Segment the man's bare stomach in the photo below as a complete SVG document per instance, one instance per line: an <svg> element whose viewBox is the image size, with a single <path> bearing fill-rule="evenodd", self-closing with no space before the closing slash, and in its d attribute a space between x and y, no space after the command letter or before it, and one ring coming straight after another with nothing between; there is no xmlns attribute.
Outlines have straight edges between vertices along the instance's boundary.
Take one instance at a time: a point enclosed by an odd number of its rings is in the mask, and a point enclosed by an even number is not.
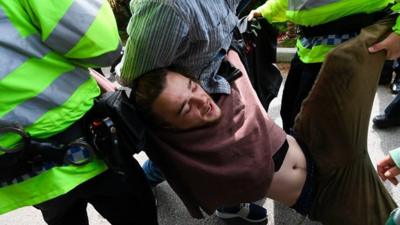
<svg viewBox="0 0 400 225"><path fill-rule="evenodd" d="M305 157L303 152L297 142L292 136L288 135L287 139L289 146L288 151L281 167L279 171L274 174L270 187L266 195L267 197L285 204L288 206L291 206L295 204L302 191L306 179L307 171L307 166Z"/></svg>

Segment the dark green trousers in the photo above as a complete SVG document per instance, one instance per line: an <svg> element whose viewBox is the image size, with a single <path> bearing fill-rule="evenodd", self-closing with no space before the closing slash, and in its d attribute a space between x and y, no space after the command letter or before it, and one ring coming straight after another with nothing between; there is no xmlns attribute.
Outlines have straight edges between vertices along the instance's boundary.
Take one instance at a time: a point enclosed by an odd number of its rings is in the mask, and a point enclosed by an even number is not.
<svg viewBox="0 0 400 225"><path fill-rule="evenodd" d="M387 36L391 31L395 19L384 19L362 30L359 36L340 45L329 54L323 64L316 81L309 95L305 100L295 122L295 132L308 147L317 166L317 178L316 197L310 213L310 218L320 221L326 225L383 225L389 214L396 205L378 177L369 157L367 149L368 126L373 102L383 64L385 60L385 52L370 54L366 48Z"/></svg>

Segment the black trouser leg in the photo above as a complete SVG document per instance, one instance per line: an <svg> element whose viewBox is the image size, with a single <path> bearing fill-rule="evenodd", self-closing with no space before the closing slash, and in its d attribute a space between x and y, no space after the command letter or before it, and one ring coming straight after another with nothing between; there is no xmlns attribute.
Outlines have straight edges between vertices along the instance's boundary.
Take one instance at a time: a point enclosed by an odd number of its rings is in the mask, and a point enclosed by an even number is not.
<svg viewBox="0 0 400 225"><path fill-rule="evenodd" d="M321 67L322 63L316 63L306 64L300 61L299 57L300 56L296 55L291 62L291 66L287 77L283 91L281 109L280 113L282 118L283 128L288 134L293 127L295 118L299 112L303 101L308 95L313 85Z"/></svg>
<svg viewBox="0 0 400 225"><path fill-rule="evenodd" d="M395 118L400 118L400 94L397 94L397 95L390 104L386 107L385 111L385 115L386 113L388 117Z"/></svg>
<svg viewBox="0 0 400 225"><path fill-rule="evenodd" d="M127 177L115 174L107 179L103 179L101 185L105 187L104 192L99 193L99 195L92 198L89 201L96 209L104 217L113 225L157 225L157 215L155 203L153 195L145 179L144 174L140 166L136 163L133 167L131 175Z"/></svg>
<svg viewBox="0 0 400 225"><path fill-rule="evenodd" d="M80 195L82 187L79 187L73 190L66 194L40 204L35 206L37 208L42 212L43 217L45 221L48 225L72 225L70 224L79 225L89 225L87 213L86 208L88 203L84 200L79 200L78 197Z"/></svg>
<svg viewBox="0 0 400 225"><path fill-rule="evenodd" d="M87 203L91 203L101 215L114 225L157 225L157 213L153 195L146 181L142 170L137 162L133 159L131 171L126 175L120 175L111 171L107 171L78 186L73 190L66 194L38 205L36 207L41 210L45 221L50 225L88 225L88 220L86 212L86 207Z"/></svg>

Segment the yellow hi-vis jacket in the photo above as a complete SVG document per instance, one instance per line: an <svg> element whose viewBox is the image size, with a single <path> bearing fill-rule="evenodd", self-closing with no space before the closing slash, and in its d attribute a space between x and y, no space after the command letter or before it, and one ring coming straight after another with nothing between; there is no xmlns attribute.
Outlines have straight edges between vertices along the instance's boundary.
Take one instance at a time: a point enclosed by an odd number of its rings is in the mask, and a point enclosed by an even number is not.
<svg viewBox="0 0 400 225"><path fill-rule="evenodd" d="M121 46L113 13L106 0L59 0L55 1L41 0L0 0L0 120L13 123L18 122L32 137L41 138L46 138L61 132L83 116L93 105L94 100L100 93L98 86L88 73L88 66L98 67L110 65L115 58L119 55ZM83 166L56 166L48 165L33 173L27 174L9 181L0 181L0 214L25 206L38 204L66 193L78 185L105 171L107 167L102 160L94 160ZM0 134L0 146L9 146L16 143L19 139L12 135Z"/></svg>
<svg viewBox="0 0 400 225"><path fill-rule="evenodd" d="M265 18L270 22L283 22L288 20L303 26L314 26L326 23L350 15L360 13L372 13L383 9L395 1L391 0L268 0L266 3L258 8L264 18ZM311 63L322 62L324 59L326 54L336 46L324 44L316 45L311 48L304 47L299 39L297 42L297 53L302 61L305 63ZM393 27L393 31L400 34L400 23L398 18L396 25Z"/></svg>

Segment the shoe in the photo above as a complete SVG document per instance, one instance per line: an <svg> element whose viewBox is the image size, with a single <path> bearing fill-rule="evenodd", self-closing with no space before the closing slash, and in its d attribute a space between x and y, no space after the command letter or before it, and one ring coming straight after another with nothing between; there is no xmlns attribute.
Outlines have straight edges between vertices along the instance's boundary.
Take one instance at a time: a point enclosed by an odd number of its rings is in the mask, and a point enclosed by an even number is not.
<svg viewBox="0 0 400 225"><path fill-rule="evenodd" d="M399 126L400 124L400 118L391 118L386 115L387 114L384 114L373 117L373 121L374 125L378 128L386 128L395 126Z"/></svg>
<svg viewBox="0 0 400 225"><path fill-rule="evenodd" d="M400 81L395 82L397 81L393 82L390 86L390 88L393 94L398 94L400 91Z"/></svg>
<svg viewBox="0 0 400 225"><path fill-rule="evenodd" d="M228 207L220 208L216 210L216 216L223 219L237 218L241 218L249 222L253 222L255 223L264 221L268 219L267 212L267 210L263 207L253 203L243 203L238 206L234 207Z"/></svg>

